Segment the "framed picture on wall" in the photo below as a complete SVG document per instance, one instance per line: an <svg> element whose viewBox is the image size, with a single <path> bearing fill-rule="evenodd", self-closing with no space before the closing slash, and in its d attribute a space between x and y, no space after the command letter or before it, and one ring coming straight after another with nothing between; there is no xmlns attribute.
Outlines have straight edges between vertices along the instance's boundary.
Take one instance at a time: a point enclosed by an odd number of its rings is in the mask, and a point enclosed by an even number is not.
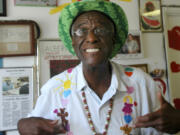
<svg viewBox="0 0 180 135"><path fill-rule="evenodd" d="M162 32L163 27L162 26L162 19L161 4L161 0L139 0L139 12L140 24L140 28L142 32Z"/></svg>
<svg viewBox="0 0 180 135"><path fill-rule="evenodd" d="M35 82L34 79L35 75L33 67L11 67L9 68L0 68L0 117L0 131L10 130L15 129L17 129L17 125L18 121L19 120L24 117L25 117L32 111L35 98L35 97L37 90L34 86Z"/></svg>
<svg viewBox="0 0 180 135"><path fill-rule="evenodd" d="M57 0L16 0L14 1L16 6L57 6Z"/></svg>
<svg viewBox="0 0 180 135"><path fill-rule="evenodd" d="M6 0L0 0L0 16L6 16Z"/></svg>
<svg viewBox="0 0 180 135"><path fill-rule="evenodd" d="M148 73L148 68L147 64L136 64L132 65L128 65L134 67L139 68L145 72Z"/></svg>
<svg viewBox="0 0 180 135"><path fill-rule="evenodd" d="M125 43L124 44L121 48L117 55L116 55L114 59L126 59L141 58L143 57L143 47L141 39L141 32L136 30L130 30L128 34L128 36Z"/></svg>
<svg viewBox="0 0 180 135"><path fill-rule="evenodd" d="M62 42L58 39L42 39L38 41L38 64L39 84L39 88L41 88L43 84L45 84L47 80L48 80L55 75L59 74L60 73L65 70L70 68L76 66L79 62L76 56L73 56L64 46Z"/></svg>
<svg viewBox="0 0 180 135"><path fill-rule="evenodd" d="M19 56L25 56L34 55L35 53L35 36L34 32L35 28L34 27L34 23L27 21L0 21L0 57Z"/></svg>

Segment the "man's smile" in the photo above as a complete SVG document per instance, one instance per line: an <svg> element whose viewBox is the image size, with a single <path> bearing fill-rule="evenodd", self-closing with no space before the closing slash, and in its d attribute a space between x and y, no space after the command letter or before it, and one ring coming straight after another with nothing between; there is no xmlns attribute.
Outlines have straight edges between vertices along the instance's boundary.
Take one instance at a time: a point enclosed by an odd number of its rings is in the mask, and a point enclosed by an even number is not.
<svg viewBox="0 0 180 135"><path fill-rule="evenodd" d="M89 49L85 49L85 52L92 53L99 52L101 50L98 48L91 48Z"/></svg>

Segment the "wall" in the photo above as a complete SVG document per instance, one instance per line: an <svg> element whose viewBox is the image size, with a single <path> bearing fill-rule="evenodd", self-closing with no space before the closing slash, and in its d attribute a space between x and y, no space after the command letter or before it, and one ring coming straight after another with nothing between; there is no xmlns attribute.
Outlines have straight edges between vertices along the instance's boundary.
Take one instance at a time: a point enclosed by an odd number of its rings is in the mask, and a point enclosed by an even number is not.
<svg viewBox="0 0 180 135"><path fill-rule="evenodd" d="M59 13L52 15L51 15L47 12L49 12L51 8L47 7L20 7L14 6L14 1L12 0L7 0L7 17L1 17L0 20L12 20L25 19L32 20L36 21L39 25L41 30L41 34L40 39L58 38L57 26L58 21ZM119 63L126 64L132 64L147 63L149 71L151 71L155 68L167 69L166 68L166 63L164 49L163 38L163 34L161 33L142 33L142 43L144 50L144 57L139 59L125 60L120 60ZM129 29L132 30L139 30L139 22L138 5L137 0L133 0L132 2L124 2L116 0L112 0L119 3L122 6L126 13L128 18L129 24ZM3 66L6 67L12 67L16 66L17 67L32 66L36 65L36 56L25 56L23 57L11 57L3 58ZM15 131L10 131L6 134L12 135L19 134ZM70 0L59 0L58 3L61 4L66 2L70 2ZM168 0L163 0L164 3L168 1ZM165 82L166 81L166 77L164 77ZM178 1L174 1L174 2L178 2L179 0Z"/></svg>

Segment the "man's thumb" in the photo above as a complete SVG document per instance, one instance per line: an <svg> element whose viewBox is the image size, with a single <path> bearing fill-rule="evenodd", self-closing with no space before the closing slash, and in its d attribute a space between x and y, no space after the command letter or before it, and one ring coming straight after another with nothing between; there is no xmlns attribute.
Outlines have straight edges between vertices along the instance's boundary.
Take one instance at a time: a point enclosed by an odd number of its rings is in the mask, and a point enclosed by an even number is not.
<svg viewBox="0 0 180 135"><path fill-rule="evenodd" d="M49 121L50 124L54 125L58 124L58 120L53 120Z"/></svg>
<svg viewBox="0 0 180 135"><path fill-rule="evenodd" d="M158 99L159 101L161 106L166 103L166 101L162 95L160 91L157 93Z"/></svg>

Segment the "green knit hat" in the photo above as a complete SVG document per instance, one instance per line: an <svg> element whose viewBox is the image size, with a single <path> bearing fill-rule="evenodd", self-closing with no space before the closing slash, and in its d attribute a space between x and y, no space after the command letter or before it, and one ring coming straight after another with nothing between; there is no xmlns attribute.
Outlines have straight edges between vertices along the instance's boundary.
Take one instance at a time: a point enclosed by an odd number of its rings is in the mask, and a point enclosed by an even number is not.
<svg viewBox="0 0 180 135"><path fill-rule="evenodd" d="M59 20L59 25L58 29L60 38L62 42L63 42L65 46L69 51L71 53L74 55L75 55L74 49L73 49L72 45L72 41L70 33L71 26L73 22L73 21L80 13L94 10L97 11L101 12L105 14L111 18L114 23L116 28L115 41L115 47L111 54L110 58L114 57L118 52L123 44L124 44L127 37L128 31L128 22L125 14L123 10L119 5L112 2L107 1L103 0L83 0L81 1L80 1L72 3L64 8L61 12Z"/></svg>

